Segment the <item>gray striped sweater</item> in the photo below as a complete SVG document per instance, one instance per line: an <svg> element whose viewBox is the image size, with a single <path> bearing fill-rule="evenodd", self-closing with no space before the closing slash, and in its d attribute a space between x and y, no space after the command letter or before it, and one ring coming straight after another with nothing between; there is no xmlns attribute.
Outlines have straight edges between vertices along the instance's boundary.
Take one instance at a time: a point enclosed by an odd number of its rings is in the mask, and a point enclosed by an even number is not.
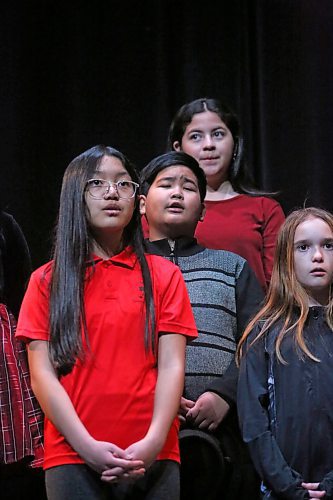
<svg viewBox="0 0 333 500"><path fill-rule="evenodd" d="M209 390L217 393L231 404L236 402L238 371L235 364L234 357L237 344L244 329L251 316L258 310L263 297L263 292L254 274L245 260L238 255L228 251L206 249L198 245L194 238L179 238L172 241L166 239L152 242L146 240L146 248L148 252L164 256L178 265L182 272L188 291L194 314L199 335L197 339L188 344L186 352L186 367L184 397L195 401L203 392Z"/></svg>

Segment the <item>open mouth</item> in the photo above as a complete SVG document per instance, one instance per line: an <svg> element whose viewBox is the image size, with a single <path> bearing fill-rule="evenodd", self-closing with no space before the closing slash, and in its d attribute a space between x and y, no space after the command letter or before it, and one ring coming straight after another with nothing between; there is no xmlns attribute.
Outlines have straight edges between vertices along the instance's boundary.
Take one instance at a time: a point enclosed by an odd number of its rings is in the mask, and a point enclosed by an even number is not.
<svg viewBox="0 0 333 500"><path fill-rule="evenodd" d="M168 206L167 205L167 210L172 212L179 213L183 211L184 210L184 206L182 204L178 203L174 203Z"/></svg>
<svg viewBox="0 0 333 500"><path fill-rule="evenodd" d="M120 207L118 205L112 204L113 205L109 205L103 208L103 210L105 210L120 211Z"/></svg>

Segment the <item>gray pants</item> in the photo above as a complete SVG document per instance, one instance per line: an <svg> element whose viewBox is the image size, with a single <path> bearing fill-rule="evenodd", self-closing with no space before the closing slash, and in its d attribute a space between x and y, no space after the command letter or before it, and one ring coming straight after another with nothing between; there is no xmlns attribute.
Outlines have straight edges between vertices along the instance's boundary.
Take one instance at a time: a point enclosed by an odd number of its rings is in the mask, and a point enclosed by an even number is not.
<svg viewBox="0 0 333 500"><path fill-rule="evenodd" d="M101 481L99 475L83 464L71 464L54 467L46 470L46 487L48 500L179 500L180 493L179 478L179 463L168 460L161 460L154 463L147 471L143 477L134 482L113 484L109 485Z"/></svg>

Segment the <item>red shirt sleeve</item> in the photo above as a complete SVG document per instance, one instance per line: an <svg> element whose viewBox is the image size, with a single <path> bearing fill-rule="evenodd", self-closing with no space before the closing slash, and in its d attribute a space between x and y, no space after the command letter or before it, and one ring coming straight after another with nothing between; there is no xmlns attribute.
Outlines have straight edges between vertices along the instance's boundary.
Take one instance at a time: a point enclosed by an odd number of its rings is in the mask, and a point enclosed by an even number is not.
<svg viewBox="0 0 333 500"><path fill-rule="evenodd" d="M264 223L263 226L263 251L262 258L264 270L267 285L268 287L270 281L272 272L274 257L276 241L279 230L285 219L285 216L280 204L267 198L262 198L263 202Z"/></svg>
<svg viewBox="0 0 333 500"><path fill-rule="evenodd" d="M146 256L151 262L153 270L152 274L153 278L157 324L157 332L179 333L184 335L191 339L196 338L198 334L187 290L183 277L179 268L164 258L153 255Z"/></svg>
<svg viewBox="0 0 333 500"><path fill-rule="evenodd" d="M16 333L16 337L25 342L32 340L49 340L49 295L48 291L50 275L48 263L32 273L22 304L19 315Z"/></svg>

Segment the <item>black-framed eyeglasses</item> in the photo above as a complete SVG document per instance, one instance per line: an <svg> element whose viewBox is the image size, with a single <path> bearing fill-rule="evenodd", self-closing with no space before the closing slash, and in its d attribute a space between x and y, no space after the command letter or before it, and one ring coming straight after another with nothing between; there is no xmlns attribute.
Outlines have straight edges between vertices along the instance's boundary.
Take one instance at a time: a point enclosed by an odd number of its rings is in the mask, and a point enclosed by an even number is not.
<svg viewBox="0 0 333 500"><path fill-rule="evenodd" d="M115 182L110 181L101 179L89 179L86 184L86 188L88 192L93 198L98 199L103 199L106 194L108 194L111 188L115 189L119 197L123 199L129 199L134 197L139 186L139 184L133 181L127 180L122 180Z"/></svg>

